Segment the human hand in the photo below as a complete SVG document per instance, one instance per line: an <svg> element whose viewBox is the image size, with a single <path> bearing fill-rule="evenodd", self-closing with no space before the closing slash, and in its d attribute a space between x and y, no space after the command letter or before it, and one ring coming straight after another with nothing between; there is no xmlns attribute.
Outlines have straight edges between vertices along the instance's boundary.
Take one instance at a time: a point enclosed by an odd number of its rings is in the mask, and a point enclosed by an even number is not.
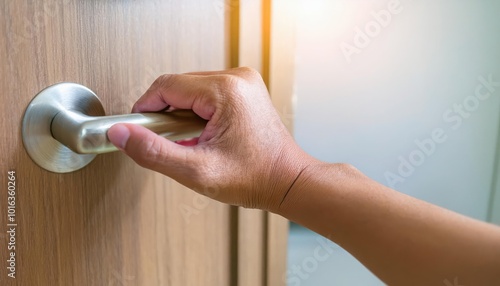
<svg viewBox="0 0 500 286"><path fill-rule="evenodd" d="M300 173L313 159L307 155L298 147L280 119L270 100L265 84L258 72L248 68L239 68L225 71L167 75L159 77L133 107L132 112L152 112L162 110L169 106L176 109L190 109L209 122L199 138L184 142L172 142L140 126L131 124L117 124L110 128L108 135L111 142L140 165L166 175L186 186L200 193L222 202L252 208L258 208L276 212L291 186Z"/></svg>

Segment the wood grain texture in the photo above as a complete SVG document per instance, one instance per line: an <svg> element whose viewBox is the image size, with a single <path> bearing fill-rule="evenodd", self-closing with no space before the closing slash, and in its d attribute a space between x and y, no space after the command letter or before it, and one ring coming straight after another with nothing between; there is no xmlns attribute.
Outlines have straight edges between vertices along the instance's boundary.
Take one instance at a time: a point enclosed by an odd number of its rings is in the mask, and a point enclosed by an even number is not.
<svg viewBox="0 0 500 286"><path fill-rule="evenodd" d="M132 105L159 74L166 73L223 69L228 67L227 29L225 17L218 12L211 1L78 1L74 0L50 1L1 1L0 6L0 50L1 146L0 227L4 235L6 224L6 171L17 171L17 279L7 278L5 263L7 252L5 235L0 236L0 285L230 285L231 251L231 236L229 207L201 197L159 174L143 169L121 154L116 153L98 156L94 162L82 170L69 174L55 174L42 170L31 161L22 145L20 132L23 112L34 95L46 86L63 81L80 83L94 90L101 99L108 114L128 113Z"/></svg>
<svg viewBox="0 0 500 286"><path fill-rule="evenodd" d="M267 258L265 254L266 244L265 220L266 215L263 211L240 208L238 210L238 270L238 286L266 285L267 275L265 267Z"/></svg>

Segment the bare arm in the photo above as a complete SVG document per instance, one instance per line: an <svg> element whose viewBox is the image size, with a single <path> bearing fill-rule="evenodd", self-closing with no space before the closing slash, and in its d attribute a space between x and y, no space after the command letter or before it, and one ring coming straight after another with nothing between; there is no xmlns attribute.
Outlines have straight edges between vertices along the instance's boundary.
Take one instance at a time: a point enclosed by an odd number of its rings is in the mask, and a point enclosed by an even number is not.
<svg viewBox="0 0 500 286"><path fill-rule="evenodd" d="M226 203L251 208L259 208L280 214L321 234L342 246L385 282L391 285L444 285L443 281L457 277L462 285L500 285L500 228L468 218L399 193L371 180L349 165L323 163L305 154L296 144L281 122L269 99L268 91L257 72L246 68L225 71L161 76L132 108L134 112L159 111L168 106L192 110L209 122L199 138L188 143L171 142L139 126L118 123L109 130L108 136L113 143L140 165L164 174L200 193Z"/></svg>
<svg viewBox="0 0 500 286"><path fill-rule="evenodd" d="M446 285L443 281L453 281L456 276L461 285L500 285L500 228L486 223L474 220L397 192L379 184L363 175L357 170L347 165L318 163L307 168L298 179L286 197L278 212L284 216L315 231L332 240L347 250L381 279L390 285Z"/></svg>

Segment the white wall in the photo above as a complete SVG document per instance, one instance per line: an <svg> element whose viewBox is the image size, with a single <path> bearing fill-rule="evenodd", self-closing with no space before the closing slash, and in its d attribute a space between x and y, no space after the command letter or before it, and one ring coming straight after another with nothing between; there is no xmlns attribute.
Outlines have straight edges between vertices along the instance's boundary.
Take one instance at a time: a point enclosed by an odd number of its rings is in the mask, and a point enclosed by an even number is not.
<svg viewBox="0 0 500 286"><path fill-rule="evenodd" d="M353 164L378 181L387 184L384 173L388 171L398 174L399 156L408 157L413 150L418 149L414 141L430 137L434 129L441 128L448 138L403 182L396 184L395 189L480 219L485 219L493 176L492 172L498 129L500 87L489 99L479 102L478 108L455 130L453 124L442 119L445 111L464 101L467 96L474 96L479 76L487 78L490 73L500 83L500 1L453 1L449 0L419 1L401 1L402 12L393 16L392 22L380 32L360 54L353 54L351 63L347 62L340 48L342 42L352 44L356 26L362 28L373 19L371 12L386 8L388 1L353 1L304 0L298 23L297 102L295 117L295 138L308 152L324 160L334 162L345 161Z"/></svg>
<svg viewBox="0 0 500 286"><path fill-rule="evenodd" d="M481 97L490 91L485 88L479 88L481 100L476 97L476 89L482 84L480 79L491 77L500 84L500 1L490 0L404 0L398 1L380 0L303 0L299 12L297 40L297 94L295 110L295 138L307 152L325 161L351 163L372 178L386 185L391 185L386 178L388 171L404 180L393 184L396 190L482 220L487 219L490 196L496 177L493 172L499 131L500 85L493 87L490 98ZM333 281L344 281L346 274L353 280L349 285L371 285L359 275L336 268L330 270ZM433 132L442 132L435 148L420 158L421 152L415 141L430 138ZM374 23L377 12L391 10L391 20L382 26ZM410 162L410 154L415 164L413 172L398 172L401 157ZM368 40L355 42L357 29L365 30L368 26L372 34ZM465 103L471 111L460 114L454 111L455 105ZM300 263L300 257L296 260L289 263ZM388 15L384 12L379 17Z"/></svg>

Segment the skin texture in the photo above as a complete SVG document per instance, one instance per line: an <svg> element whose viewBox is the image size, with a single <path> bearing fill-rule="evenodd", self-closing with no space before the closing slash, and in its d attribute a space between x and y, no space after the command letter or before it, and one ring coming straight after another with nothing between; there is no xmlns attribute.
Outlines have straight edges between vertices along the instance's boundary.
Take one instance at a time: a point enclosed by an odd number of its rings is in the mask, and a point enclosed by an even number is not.
<svg viewBox="0 0 500 286"><path fill-rule="evenodd" d="M209 122L199 138L183 142L171 142L139 126L128 124L116 124L107 132L111 142L140 165L166 175L200 193L225 203L274 212L313 230L337 243L352 254L388 285L446 285L445 281L457 281L462 285L500 285L500 227L471 219L392 190L370 179L350 165L324 163L309 156L299 148L280 120L270 101L268 92L259 74L250 68L239 68L225 71L193 73L178 75L164 75L157 79L150 88L134 105L132 112L148 112L164 110L165 108L190 109Z"/></svg>

